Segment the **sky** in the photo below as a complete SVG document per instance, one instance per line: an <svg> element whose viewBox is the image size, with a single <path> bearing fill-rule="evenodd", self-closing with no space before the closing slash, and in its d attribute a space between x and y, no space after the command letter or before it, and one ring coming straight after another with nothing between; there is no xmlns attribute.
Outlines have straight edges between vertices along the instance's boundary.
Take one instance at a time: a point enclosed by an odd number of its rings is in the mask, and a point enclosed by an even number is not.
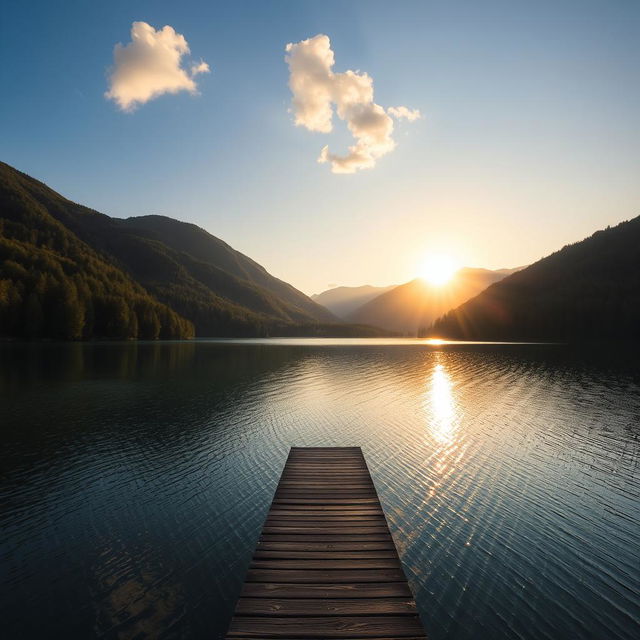
<svg viewBox="0 0 640 640"><path fill-rule="evenodd" d="M0 158L76 201L115 217L160 214L195 223L262 264L270 272L311 295L334 285L390 285L412 280L431 252L451 254L460 265L497 268L525 265L597 230L640 215L640 1L521 1L322 2L288 1L61 2L6 2L0 10Z"/></svg>

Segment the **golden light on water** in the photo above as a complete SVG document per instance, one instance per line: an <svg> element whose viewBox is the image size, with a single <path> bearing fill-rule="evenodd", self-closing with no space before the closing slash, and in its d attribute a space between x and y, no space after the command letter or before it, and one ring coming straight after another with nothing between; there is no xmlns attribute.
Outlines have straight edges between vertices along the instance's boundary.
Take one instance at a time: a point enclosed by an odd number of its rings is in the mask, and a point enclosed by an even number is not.
<svg viewBox="0 0 640 640"><path fill-rule="evenodd" d="M427 499L433 497L455 472L464 458L466 446L461 440L459 431L460 417L460 410L456 397L453 380L441 352L435 351L434 360L426 381L424 410L425 408L426 435L433 447L432 453L427 460L432 471L431 485L427 495Z"/></svg>
<svg viewBox="0 0 640 640"><path fill-rule="evenodd" d="M435 441L443 445L451 443L454 439L456 418L456 409L451 380L443 365L438 363L434 368L432 373L429 387L430 425L430 432Z"/></svg>

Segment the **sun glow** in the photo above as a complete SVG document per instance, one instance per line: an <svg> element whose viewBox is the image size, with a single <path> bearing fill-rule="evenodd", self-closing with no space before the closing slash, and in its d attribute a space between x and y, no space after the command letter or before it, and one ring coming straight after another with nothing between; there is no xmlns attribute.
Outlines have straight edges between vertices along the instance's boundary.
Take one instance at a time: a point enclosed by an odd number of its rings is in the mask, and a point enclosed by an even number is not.
<svg viewBox="0 0 640 640"><path fill-rule="evenodd" d="M431 254L426 258L421 267L420 271L420 275L425 281L434 286L442 286L448 283L453 277L457 270L457 267L454 261L450 256L443 254Z"/></svg>

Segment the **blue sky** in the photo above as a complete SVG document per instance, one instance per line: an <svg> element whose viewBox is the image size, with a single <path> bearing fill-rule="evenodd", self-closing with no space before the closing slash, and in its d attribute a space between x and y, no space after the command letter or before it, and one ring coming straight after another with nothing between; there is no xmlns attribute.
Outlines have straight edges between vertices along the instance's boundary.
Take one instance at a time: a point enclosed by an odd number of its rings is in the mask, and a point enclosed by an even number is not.
<svg viewBox="0 0 640 640"><path fill-rule="evenodd" d="M1 16L0 158L48 184L70 198L116 217L159 213L198 224L263 264L269 271L311 294L332 284L392 284L413 278L430 250L450 252L463 264L495 268L525 264L606 226L640 214L640 2L286 2L252 2L42 2L4 3ZM294 126L284 47L321 33L330 36L336 71L361 70L373 78L376 104L420 109L422 119L395 124L395 149L377 161L375 168L338 176L315 160L324 144L343 154L352 142L343 121L334 117L334 130L329 135ZM144 21L158 29L168 24L187 39L193 61L206 60L212 72L197 76L199 94L163 95L126 114L104 96L115 43L128 43L133 21Z"/></svg>

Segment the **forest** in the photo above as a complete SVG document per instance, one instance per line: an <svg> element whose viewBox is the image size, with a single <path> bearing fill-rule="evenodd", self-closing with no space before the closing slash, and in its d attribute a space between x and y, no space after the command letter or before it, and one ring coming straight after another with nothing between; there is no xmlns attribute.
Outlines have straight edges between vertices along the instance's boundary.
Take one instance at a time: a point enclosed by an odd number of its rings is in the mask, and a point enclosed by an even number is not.
<svg viewBox="0 0 640 640"><path fill-rule="evenodd" d="M193 337L193 324L153 298L122 271L110 265L94 251L76 238L19 190L6 192L4 175L2 175L2 218L0 222L0 336L30 339L44 338L66 340L86 339L96 337L111 338L172 339Z"/></svg>

